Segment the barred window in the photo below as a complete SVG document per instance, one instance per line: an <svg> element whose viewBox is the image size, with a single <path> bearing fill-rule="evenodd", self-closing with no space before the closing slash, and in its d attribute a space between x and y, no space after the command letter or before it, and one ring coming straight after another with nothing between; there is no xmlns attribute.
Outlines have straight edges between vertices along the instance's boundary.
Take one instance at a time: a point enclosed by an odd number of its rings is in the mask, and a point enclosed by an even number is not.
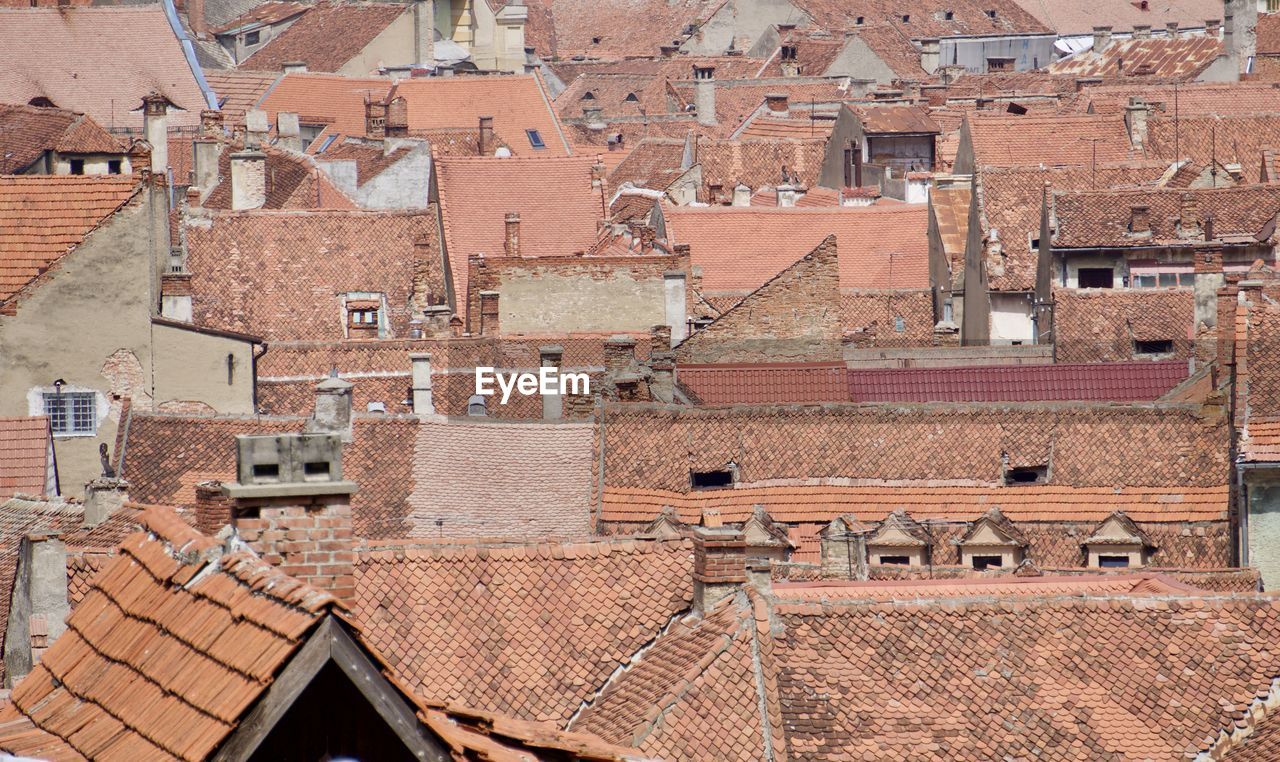
<svg viewBox="0 0 1280 762"><path fill-rule="evenodd" d="M51 393L47 392L43 394L44 412L50 419L52 432L56 435L77 435L84 434L91 435L96 433L96 395L92 392L73 392Z"/></svg>

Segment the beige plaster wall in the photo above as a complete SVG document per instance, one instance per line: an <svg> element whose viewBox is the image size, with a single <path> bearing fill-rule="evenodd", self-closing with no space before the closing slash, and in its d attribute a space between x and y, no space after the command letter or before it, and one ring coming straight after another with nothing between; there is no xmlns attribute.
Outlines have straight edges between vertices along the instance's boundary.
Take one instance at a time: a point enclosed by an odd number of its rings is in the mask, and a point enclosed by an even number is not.
<svg viewBox="0 0 1280 762"><path fill-rule="evenodd" d="M367 76L381 66L402 66L418 63L415 59L415 30L412 9L406 6L406 10L373 39L363 50L344 65L338 73L350 76Z"/></svg>
<svg viewBox="0 0 1280 762"><path fill-rule="evenodd" d="M155 386L154 401L157 410L202 411L230 414L253 414L253 345L244 341L162 325L154 325ZM233 358L233 367L228 384L227 355Z"/></svg>
<svg viewBox="0 0 1280 762"><path fill-rule="evenodd" d="M516 271L506 273L498 289L501 329L503 333L530 333L572 331L625 331L644 330L667 323L663 278L635 277L632 273L619 269L605 278L598 278L589 273L566 275L554 272Z"/></svg>

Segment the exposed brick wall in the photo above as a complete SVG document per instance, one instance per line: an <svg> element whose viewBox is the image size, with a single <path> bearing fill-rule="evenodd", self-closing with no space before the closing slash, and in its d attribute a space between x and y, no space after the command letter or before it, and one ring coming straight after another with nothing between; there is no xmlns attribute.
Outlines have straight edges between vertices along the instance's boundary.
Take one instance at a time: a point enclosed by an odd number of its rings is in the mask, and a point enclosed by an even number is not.
<svg viewBox="0 0 1280 762"><path fill-rule="evenodd" d="M236 519L236 527L241 537L267 562L277 566L283 572L332 593L341 600L352 601L354 597L354 573L355 553L353 547L352 512L348 503L314 504L286 504L262 506Z"/></svg>
<svg viewBox="0 0 1280 762"><path fill-rule="evenodd" d="M1189 289L1145 289L1139 290L1111 289L1083 290L1060 288L1054 290L1055 308L1055 339L1057 360L1064 363L1125 361L1135 359L1134 340L1172 340L1173 346L1172 357L1182 359L1190 357L1194 348L1190 334L1194 318L1194 293Z"/></svg>
<svg viewBox="0 0 1280 762"><path fill-rule="evenodd" d="M862 348L887 347L926 347L942 343L949 344L951 336L958 345L958 333L940 337L934 334L934 319L931 293L926 290L859 290L842 293L842 320L846 338L855 346ZM903 331L899 332L896 327L897 317L903 318Z"/></svg>
<svg viewBox="0 0 1280 762"><path fill-rule="evenodd" d="M834 236L830 237L817 248L758 289L704 329L685 340L675 350L678 363L773 362L837 360L841 358L841 338L842 334L838 260Z"/></svg>

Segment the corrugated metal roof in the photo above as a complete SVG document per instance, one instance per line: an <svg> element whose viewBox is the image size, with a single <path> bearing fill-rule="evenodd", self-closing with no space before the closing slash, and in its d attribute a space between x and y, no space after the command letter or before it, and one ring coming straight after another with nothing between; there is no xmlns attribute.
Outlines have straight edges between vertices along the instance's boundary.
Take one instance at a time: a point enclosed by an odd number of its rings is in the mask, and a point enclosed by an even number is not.
<svg viewBox="0 0 1280 762"><path fill-rule="evenodd" d="M1188 376L1188 364L1184 361L1174 361L1001 366L952 368L861 370L848 372L850 400L858 402L1025 402L1048 401L1103 401L1130 402L1155 400Z"/></svg>

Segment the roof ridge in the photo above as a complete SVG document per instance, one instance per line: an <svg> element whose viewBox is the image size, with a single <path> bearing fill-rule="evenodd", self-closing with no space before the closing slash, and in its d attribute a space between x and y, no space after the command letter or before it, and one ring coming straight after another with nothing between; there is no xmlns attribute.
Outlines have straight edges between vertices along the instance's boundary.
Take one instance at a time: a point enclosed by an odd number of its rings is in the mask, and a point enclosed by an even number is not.
<svg viewBox="0 0 1280 762"><path fill-rule="evenodd" d="M526 544L476 539L461 539L436 541L409 539L393 544L387 541L372 542L356 550L359 561L446 560L469 558L483 558L499 560L573 560L614 555L630 555L692 548L692 541L686 538L654 538L638 536L627 536L619 538L590 538L560 541L540 541Z"/></svg>

